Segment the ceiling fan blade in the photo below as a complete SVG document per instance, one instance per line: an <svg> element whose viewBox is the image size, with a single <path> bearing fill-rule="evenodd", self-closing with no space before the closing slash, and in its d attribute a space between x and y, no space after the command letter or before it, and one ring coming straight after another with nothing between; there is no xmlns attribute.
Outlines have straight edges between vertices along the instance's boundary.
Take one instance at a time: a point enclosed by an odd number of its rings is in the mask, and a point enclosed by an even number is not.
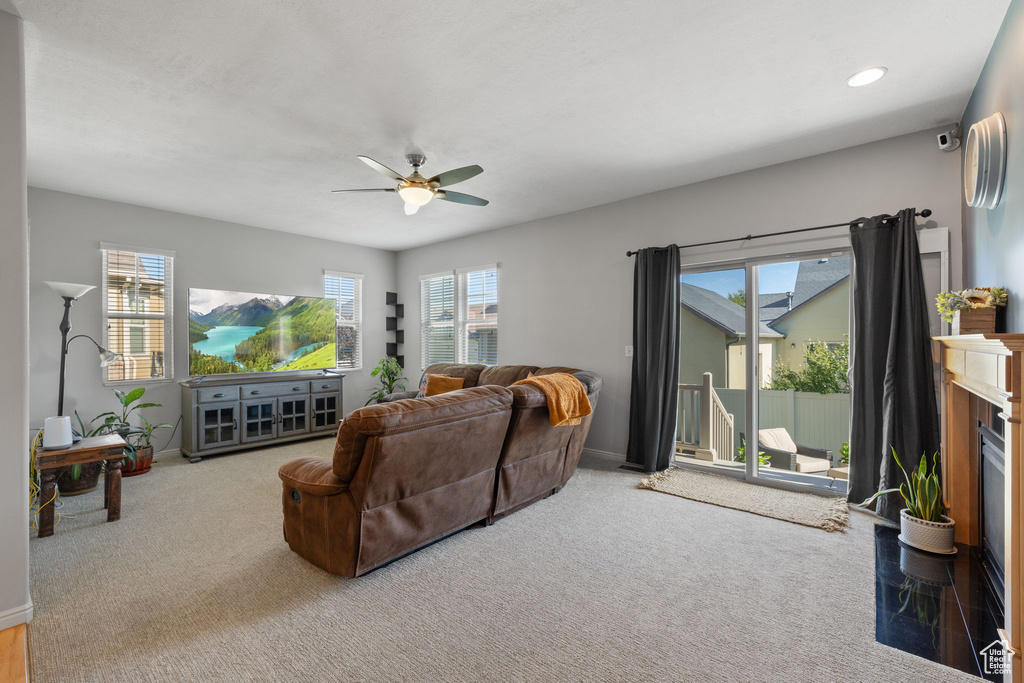
<svg viewBox="0 0 1024 683"><path fill-rule="evenodd" d="M420 207L419 205L415 205L406 203L404 205L405 215L412 215L416 214Z"/></svg>
<svg viewBox="0 0 1024 683"><path fill-rule="evenodd" d="M462 193L450 191L440 190L435 195L438 199L463 204L482 206L488 205L489 201L478 197Z"/></svg>
<svg viewBox="0 0 1024 683"><path fill-rule="evenodd" d="M484 169L478 165L471 165L442 173L427 180L427 183L434 187L443 187L462 182L482 173Z"/></svg>
<svg viewBox="0 0 1024 683"><path fill-rule="evenodd" d="M357 155L358 158L375 170L384 175L397 181L405 181L405 178L396 172L382 164L366 156L361 155Z"/></svg>
<svg viewBox="0 0 1024 683"><path fill-rule="evenodd" d="M372 188L368 189L344 189L332 190L331 192L335 193L340 192L396 192L396 188Z"/></svg>

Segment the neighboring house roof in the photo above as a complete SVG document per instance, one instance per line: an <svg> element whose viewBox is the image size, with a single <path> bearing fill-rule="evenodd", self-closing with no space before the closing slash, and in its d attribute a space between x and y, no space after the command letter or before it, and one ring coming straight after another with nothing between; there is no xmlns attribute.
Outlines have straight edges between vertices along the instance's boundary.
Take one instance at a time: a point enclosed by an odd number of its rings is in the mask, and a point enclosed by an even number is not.
<svg viewBox="0 0 1024 683"><path fill-rule="evenodd" d="M759 312L759 317L761 321L769 323L788 311L790 306L789 292L778 293L760 294L758 298Z"/></svg>
<svg viewBox="0 0 1024 683"><path fill-rule="evenodd" d="M834 288L849 278L850 268L850 257L841 257L800 262L793 292L770 293L758 295L760 336L778 338L785 336L769 327L795 310ZM718 293L689 284L681 283L681 302L683 306L712 325L733 336L745 336L745 324L744 309Z"/></svg>
<svg viewBox="0 0 1024 683"><path fill-rule="evenodd" d="M773 324L778 322L796 310L835 288L849 279L850 271L850 257L841 257L808 261L804 261L800 263L794 289L793 303L792 308L772 320Z"/></svg>
<svg viewBox="0 0 1024 683"><path fill-rule="evenodd" d="M683 307L715 327L732 336L745 336L746 332L744 313L745 309L719 294L690 284L681 283L681 302ZM762 337L782 338L781 334L773 330L762 322L759 331Z"/></svg>

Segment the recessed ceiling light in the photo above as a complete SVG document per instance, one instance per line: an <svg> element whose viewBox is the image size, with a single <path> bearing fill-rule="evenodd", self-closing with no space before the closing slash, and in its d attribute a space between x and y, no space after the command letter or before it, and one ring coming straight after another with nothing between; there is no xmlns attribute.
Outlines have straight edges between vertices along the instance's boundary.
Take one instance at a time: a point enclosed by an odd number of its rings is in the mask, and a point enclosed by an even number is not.
<svg viewBox="0 0 1024 683"><path fill-rule="evenodd" d="M856 73L847 79L846 84L851 87L861 87L875 82L882 78L887 72L887 68L883 67L872 67Z"/></svg>

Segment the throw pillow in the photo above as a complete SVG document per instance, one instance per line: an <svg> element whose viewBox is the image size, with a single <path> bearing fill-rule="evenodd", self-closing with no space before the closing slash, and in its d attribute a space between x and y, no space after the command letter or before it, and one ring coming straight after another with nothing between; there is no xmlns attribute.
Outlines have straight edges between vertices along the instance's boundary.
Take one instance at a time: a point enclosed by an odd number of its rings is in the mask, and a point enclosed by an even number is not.
<svg viewBox="0 0 1024 683"><path fill-rule="evenodd" d="M434 375L432 374L427 377L425 392L425 396L429 397L457 390L462 388L466 378L455 378L445 375Z"/></svg>
<svg viewBox="0 0 1024 683"><path fill-rule="evenodd" d="M416 398L421 398L425 397L426 383L427 385L428 375L424 374L421 378L418 389L418 393L416 394Z"/></svg>

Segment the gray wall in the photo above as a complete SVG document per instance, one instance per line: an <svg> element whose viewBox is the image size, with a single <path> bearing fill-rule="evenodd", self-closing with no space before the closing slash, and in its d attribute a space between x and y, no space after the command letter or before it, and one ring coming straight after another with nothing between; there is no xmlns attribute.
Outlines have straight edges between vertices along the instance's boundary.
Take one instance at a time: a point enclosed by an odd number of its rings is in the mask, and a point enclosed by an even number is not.
<svg viewBox="0 0 1024 683"><path fill-rule="evenodd" d="M33 342L30 357L31 387L30 414L33 428L41 425L44 418L56 412L60 342L58 327L62 313L62 300L43 281L54 280L101 285L101 241L174 250L174 370L177 380L188 377L187 290L191 287L275 294L323 296L323 269L363 273L364 370L345 372L344 407L347 412L363 405L373 380L368 374L385 349L385 291L395 291L395 253L362 247L31 187L28 196L31 238L30 326ZM69 349L65 415L77 408L85 420L116 406L110 388L103 385L96 351L86 342L78 342ZM72 309L73 332L91 335L102 343L101 298L99 288L82 297ZM148 398L164 405L164 409L153 409L156 420L173 424L180 416L180 387L174 382L146 383ZM155 437L153 445L162 450L170 432L166 430ZM180 431L168 448L180 447Z"/></svg>
<svg viewBox="0 0 1024 683"><path fill-rule="evenodd" d="M1023 332L1024 327L1024 243L1021 233L1024 222L1024 39L1024 3L1017 0L1011 4L978 82L963 116L964 140L971 125L999 110L1006 119L1008 152L1003 196L998 207L992 210L970 208L963 203L964 280L967 286L1005 286L1009 292L1007 332Z"/></svg>
<svg viewBox="0 0 1024 683"><path fill-rule="evenodd" d="M28 371L24 359L28 354L28 238L26 218L26 189L24 75L22 21L13 15L0 10L0 238L4 247L0 250L0 318L7 326L0 338L0 357L6 360L0 366L0 431L4 436L0 448L0 630L31 619L32 611L29 593L28 555Z"/></svg>
<svg viewBox="0 0 1024 683"><path fill-rule="evenodd" d="M632 339L632 259L625 256L626 249L694 242L833 223L914 206L935 211L928 224L951 227L953 263L960 263L959 156L938 151L934 130L917 133L608 204L594 208L401 252L398 256L399 299L406 303L406 358L414 376L419 366L419 275L455 268L499 262L500 335L499 362L574 366L598 372L606 381L587 447L618 454L626 453L631 363L623 351ZM826 241L820 232L809 238L786 241L768 249L779 252L844 243L845 230L837 230L838 238ZM767 250L762 246L726 248L704 258L736 258ZM954 286L959 283L959 269L953 269Z"/></svg>

